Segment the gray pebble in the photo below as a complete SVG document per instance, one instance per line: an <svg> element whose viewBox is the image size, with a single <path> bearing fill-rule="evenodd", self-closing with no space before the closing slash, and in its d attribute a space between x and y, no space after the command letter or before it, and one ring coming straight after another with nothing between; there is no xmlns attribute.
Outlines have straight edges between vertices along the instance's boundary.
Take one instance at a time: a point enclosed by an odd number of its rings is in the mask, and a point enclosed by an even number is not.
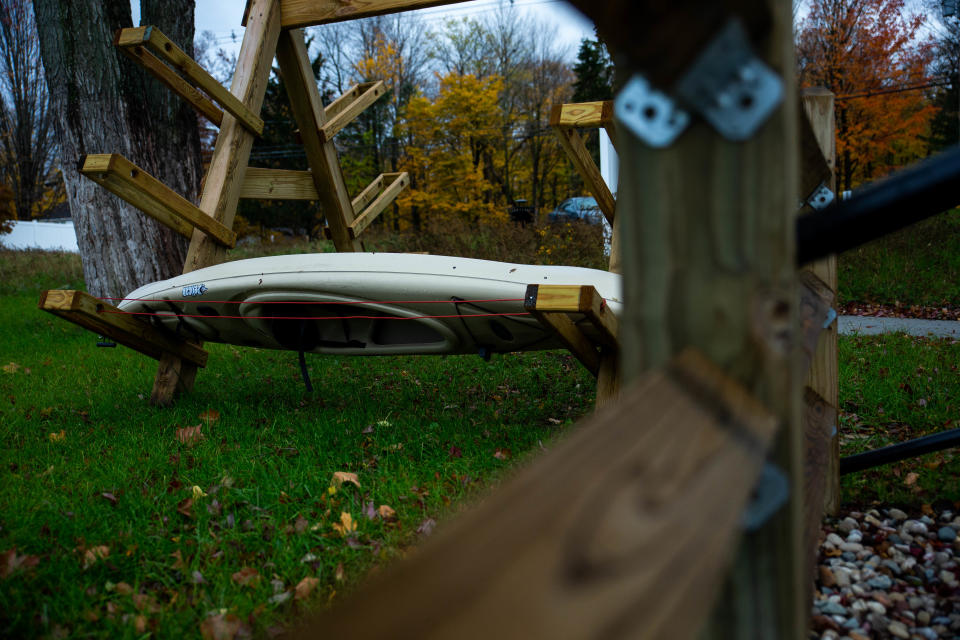
<svg viewBox="0 0 960 640"><path fill-rule="evenodd" d="M848 534L859 527L859 523L854 519L849 516L845 518L837 525L837 529L845 534Z"/></svg>
<svg viewBox="0 0 960 640"><path fill-rule="evenodd" d="M903 541L901 537L896 534L889 534L891 535L887 536L887 541L888 541L892 544L903 544Z"/></svg>
<svg viewBox="0 0 960 640"><path fill-rule="evenodd" d="M928 529L925 523L914 520L907 520L903 526L903 530L910 534L919 535L924 535L928 533Z"/></svg>
<svg viewBox="0 0 960 640"><path fill-rule="evenodd" d="M848 612L846 607L837 602L829 601L824 603L819 607L821 612L826 615L837 615L846 616Z"/></svg>
<svg viewBox="0 0 960 640"><path fill-rule="evenodd" d="M929 527L934 525L935 521L930 518L929 516L925 515L920 518L921 522Z"/></svg>
<svg viewBox="0 0 960 640"><path fill-rule="evenodd" d="M892 508L888 510L888 515L892 518L897 521L902 521L907 519L907 514L901 510L896 508Z"/></svg>
<svg viewBox="0 0 960 640"><path fill-rule="evenodd" d="M842 559L848 562L853 562L857 560L857 555L854 553L849 551L845 551L841 556Z"/></svg>
<svg viewBox="0 0 960 640"><path fill-rule="evenodd" d="M939 528L937 533L939 540L946 542L950 542L954 541L957 537L957 532L952 527L948 526L944 526Z"/></svg>
<svg viewBox="0 0 960 640"><path fill-rule="evenodd" d="M851 543L860 543L863 539L863 535L861 531L854 529L847 534L846 542Z"/></svg>
<svg viewBox="0 0 960 640"><path fill-rule="evenodd" d="M880 575L872 578L867 581L867 584L874 589L888 590L892 587L893 583L890 577L884 575Z"/></svg>
<svg viewBox="0 0 960 640"><path fill-rule="evenodd" d="M893 636L907 640L910 638L910 634L906 626L902 622L894 620L887 627L887 629Z"/></svg>

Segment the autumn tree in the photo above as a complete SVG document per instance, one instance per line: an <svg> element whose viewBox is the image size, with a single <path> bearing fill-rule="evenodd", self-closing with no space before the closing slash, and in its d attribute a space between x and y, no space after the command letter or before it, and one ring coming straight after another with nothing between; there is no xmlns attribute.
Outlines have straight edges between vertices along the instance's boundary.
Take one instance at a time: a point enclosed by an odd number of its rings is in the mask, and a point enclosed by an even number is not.
<svg viewBox="0 0 960 640"><path fill-rule="evenodd" d="M39 42L33 19L31 4L25 0L0 0L0 183L11 205L0 210L0 222L9 217L24 220L43 213L62 200L62 183L56 169L56 146L47 88L39 55Z"/></svg>
<svg viewBox="0 0 960 640"><path fill-rule="evenodd" d="M130 0L34 0L35 16L47 84L51 98L68 201L75 224L87 288L94 295L120 297L142 284L176 275L183 269L187 240L119 199L78 173L77 162L83 154L120 152L189 200L197 199L201 170L198 124L194 110L134 63L123 57L112 44L115 30L132 25ZM194 0L141 0L141 23L155 25L191 56L194 36Z"/></svg>
<svg viewBox="0 0 960 640"><path fill-rule="evenodd" d="M836 93L837 149L837 169L838 189L845 190L882 175L925 154L931 119L937 110L917 87L928 86L932 49L930 41L920 36L924 18L907 12L904 0L811 0L808 14L799 24L797 39L799 74L802 87L823 86Z"/></svg>

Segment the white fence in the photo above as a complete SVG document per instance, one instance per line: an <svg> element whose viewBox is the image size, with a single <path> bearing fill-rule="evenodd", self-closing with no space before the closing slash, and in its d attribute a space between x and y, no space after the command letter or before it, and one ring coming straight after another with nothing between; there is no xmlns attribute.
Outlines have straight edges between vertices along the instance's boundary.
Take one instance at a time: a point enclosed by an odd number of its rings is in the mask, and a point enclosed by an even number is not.
<svg viewBox="0 0 960 640"><path fill-rule="evenodd" d="M36 248L50 250L58 250L79 253L75 229L72 220L61 222L35 221L14 221L12 233L6 234L0 234L0 246L10 249L23 249Z"/></svg>

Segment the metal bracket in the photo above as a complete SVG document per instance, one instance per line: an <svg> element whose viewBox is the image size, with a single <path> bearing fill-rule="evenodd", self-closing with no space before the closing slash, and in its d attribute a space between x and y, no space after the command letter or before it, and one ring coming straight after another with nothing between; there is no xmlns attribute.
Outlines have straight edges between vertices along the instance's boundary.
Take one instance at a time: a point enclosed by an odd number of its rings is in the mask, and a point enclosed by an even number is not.
<svg viewBox="0 0 960 640"><path fill-rule="evenodd" d="M706 47L676 85L675 93L683 103L699 113L724 137L736 141L748 139L765 122L782 100L784 92L782 80L775 72L753 53L748 36L739 19L733 17Z"/></svg>
<svg viewBox="0 0 960 640"><path fill-rule="evenodd" d="M765 462L752 497L742 516L741 523L747 531L755 531L762 527L767 521L787 500L789 496L789 482L786 475L776 466L769 462Z"/></svg>
<svg viewBox="0 0 960 640"><path fill-rule="evenodd" d="M828 311L827 316L822 326L824 330L825 329L829 328L830 325L837 319L838 315L837 311L834 308L830 307Z"/></svg>
<svg viewBox="0 0 960 640"><path fill-rule="evenodd" d="M829 188L825 183L821 183L807 199L805 204L816 210L822 210L833 202L835 198L835 194Z"/></svg>
<svg viewBox="0 0 960 640"><path fill-rule="evenodd" d="M656 148L668 147L689 124L689 115L678 107L669 96L653 88L643 76L637 74L632 77L617 97L615 103L615 112L620 121L649 146Z"/></svg>
<svg viewBox="0 0 960 640"><path fill-rule="evenodd" d="M98 340L96 344L97 347L106 348L115 348L117 345L117 343L113 341L108 339L103 335L99 335Z"/></svg>

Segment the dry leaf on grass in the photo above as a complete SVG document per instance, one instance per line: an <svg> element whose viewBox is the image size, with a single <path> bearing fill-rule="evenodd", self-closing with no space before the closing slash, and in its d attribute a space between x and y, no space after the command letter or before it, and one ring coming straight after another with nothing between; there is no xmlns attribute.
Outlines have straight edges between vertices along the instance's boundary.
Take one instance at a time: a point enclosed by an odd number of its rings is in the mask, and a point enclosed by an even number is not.
<svg viewBox="0 0 960 640"><path fill-rule="evenodd" d="M340 518L340 523L333 523L333 527L340 535L345 536L356 531L358 525L354 521L350 513L346 512L342 512Z"/></svg>
<svg viewBox="0 0 960 640"><path fill-rule="evenodd" d="M193 518L194 515L192 510L194 502L193 498L186 498L180 501L177 506L177 512L187 518Z"/></svg>
<svg viewBox="0 0 960 640"><path fill-rule="evenodd" d="M336 565L334 577L336 581L341 582L345 579L345 571L342 562L341 562Z"/></svg>
<svg viewBox="0 0 960 640"><path fill-rule="evenodd" d="M50 442L61 442L65 440L65 430L61 430L58 432L51 432L47 435Z"/></svg>
<svg viewBox="0 0 960 640"><path fill-rule="evenodd" d="M207 410L199 414L199 419L208 425L218 420L220 416L219 412L213 409L207 409Z"/></svg>
<svg viewBox="0 0 960 640"><path fill-rule="evenodd" d="M513 456L509 448L497 448L494 453L493 457L499 460L507 460Z"/></svg>
<svg viewBox="0 0 960 640"><path fill-rule="evenodd" d="M436 521L431 518L426 518L420 525L416 532L428 537L433 531L436 525Z"/></svg>
<svg viewBox="0 0 960 640"><path fill-rule="evenodd" d="M911 472L907 474L904 480L904 485L910 486L915 484L919 477L916 472Z"/></svg>
<svg viewBox="0 0 960 640"><path fill-rule="evenodd" d="M295 592L295 598L298 600L302 600L307 598L317 585L319 581L318 578L312 577L305 577L297 584L294 590Z"/></svg>
<svg viewBox="0 0 960 640"><path fill-rule="evenodd" d="M205 619L200 625L201 635L206 640L233 640L242 634L242 637L248 637L252 634L250 627L234 614L219 613Z"/></svg>
<svg viewBox="0 0 960 640"><path fill-rule="evenodd" d="M387 505L381 505L377 510L378 515L385 521L390 522L397 520L397 516L395 510L391 507Z"/></svg>
<svg viewBox="0 0 960 640"><path fill-rule="evenodd" d="M14 362L10 362L2 367L2 370L6 373L10 374L14 374L21 368L20 365Z"/></svg>
<svg viewBox="0 0 960 640"><path fill-rule="evenodd" d="M39 563L39 557L34 555L18 555L15 547L7 551L0 553L0 579L6 578L21 570L27 570L37 566Z"/></svg>
<svg viewBox="0 0 960 640"><path fill-rule="evenodd" d="M86 569L95 564L100 560L106 559L110 554L110 548L105 545L98 545L85 549L83 552L83 568Z"/></svg>
<svg viewBox="0 0 960 640"><path fill-rule="evenodd" d="M256 570L250 567L244 567L232 574L232 580L239 585L244 586L254 586L258 583L260 576Z"/></svg>
<svg viewBox="0 0 960 640"><path fill-rule="evenodd" d="M175 433L177 441L184 445L191 446L197 444L205 438L201 432L202 425L196 425L182 428L177 428Z"/></svg>
<svg viewBox="0 0 960 640"><path fill-rule="evenodd" d="M331 486L340 487L346 483L351 483L359 488L361 486L359 482L358 477L355 473L349 472L338 471L333 474L331 482Z"/></svg>
<svg viewBox="0 0 960 640"><path fill-rule="evenodd" d="M103 498L109 502L113 505L117 505L117 499L115 495L109 492L103 492L99 495Z"/></svg>

